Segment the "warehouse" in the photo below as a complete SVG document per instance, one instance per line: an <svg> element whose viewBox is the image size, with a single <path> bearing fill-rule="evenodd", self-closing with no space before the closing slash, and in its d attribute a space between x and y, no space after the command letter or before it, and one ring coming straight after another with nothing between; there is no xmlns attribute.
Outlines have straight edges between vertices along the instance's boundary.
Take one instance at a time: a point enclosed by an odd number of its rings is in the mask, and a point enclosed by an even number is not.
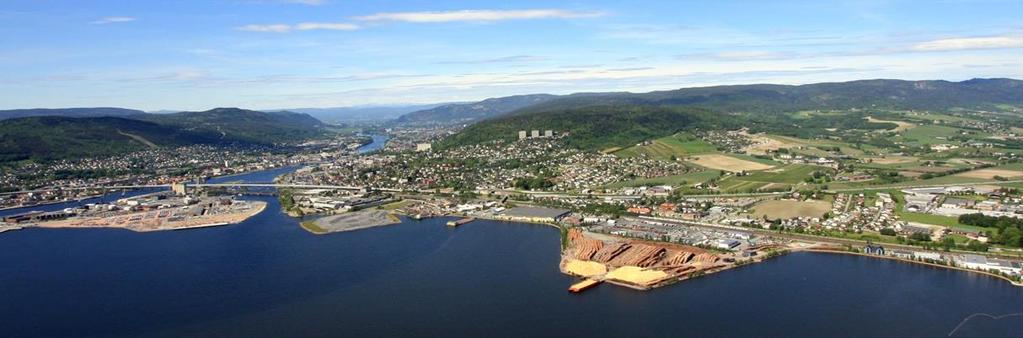
<svg viewBox="0 0 1023 338"><path fill-rule="evenodd" d="M515 207L506 210L494 217L505 220L526 222L545 223L552 223L560 221L563 218L571 213L571 211L566 209L559 209L536 207Z"/></svg>

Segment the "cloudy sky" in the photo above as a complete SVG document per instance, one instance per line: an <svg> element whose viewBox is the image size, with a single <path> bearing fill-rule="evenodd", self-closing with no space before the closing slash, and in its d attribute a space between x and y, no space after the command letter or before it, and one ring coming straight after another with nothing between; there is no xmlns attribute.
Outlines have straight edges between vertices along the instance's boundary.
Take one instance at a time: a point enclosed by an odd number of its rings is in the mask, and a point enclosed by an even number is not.
<svg viewBox="0 0 1023 338"><path fill-rule="evenodd" d="M592 91L645 91L720 84L767 83L793 84L875 78L964 80L975 77L1023 77L1023 0L834 1L485 1L293 0L89 1L3 0L0 9L0 108L115 106L143 109L205 109L224 105L257 109L444 102L533 93L566 93Z"/></svg>

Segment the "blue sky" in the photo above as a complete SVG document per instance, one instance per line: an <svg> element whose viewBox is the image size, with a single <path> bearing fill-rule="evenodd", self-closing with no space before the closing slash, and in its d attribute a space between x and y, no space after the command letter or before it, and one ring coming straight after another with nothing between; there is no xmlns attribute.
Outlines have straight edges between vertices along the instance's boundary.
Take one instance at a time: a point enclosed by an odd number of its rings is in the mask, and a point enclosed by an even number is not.
<svg viewBox="0 0 1023 338"><path fill-rule="evenodd" d="M646 91L721 84L764 83L794 84L876 78L964 80L975 77L1023 77L1023 0L847 1L387 1L319 0L83 1L5 0L0 5L0 108L115 106L143 109L205 109L224 105L257 109L446 102L519 94L600 91Z"/></svg>

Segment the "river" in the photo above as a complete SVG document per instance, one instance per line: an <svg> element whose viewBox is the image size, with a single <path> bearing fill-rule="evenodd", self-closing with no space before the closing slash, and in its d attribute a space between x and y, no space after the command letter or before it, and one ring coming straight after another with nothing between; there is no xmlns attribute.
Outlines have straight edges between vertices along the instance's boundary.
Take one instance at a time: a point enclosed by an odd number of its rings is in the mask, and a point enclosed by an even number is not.
<svg viewBox="0 0 1023 338"><path fill-rule="evenodd" d="M143 233L111 229L26 229L0 234L3 263L0 275L0 335L7 337L38 336L193 336L506 337L614 336L619 337L731 336L926 337L947 336L965 317L978 312L999 315L1023 311L1023 288L981 275L857 256L799 253L645 292L605 284L577 295L565 290L575 280L558 272L559 231L546 226L480 220L457 228L444 226L446 219L406 220L402 224L344 233L317 236L300 229L297 221L281 213L273 197L246 197L270 202L266 211L238 225L193 230ZM954 336L1012 337L1023 331L1023 317L998 319L978 317L961 326ZM233 175L228 181L262 182L280 171Z"/></svg>
<svg viewBox="0 0 1023 338"><path fill-rule="evenodd" d="M371 143L364 145L358 148L357 151L360 154L364 154L383 149L389 139L388 135L374 134L369 136L373 139Z"/></svg>

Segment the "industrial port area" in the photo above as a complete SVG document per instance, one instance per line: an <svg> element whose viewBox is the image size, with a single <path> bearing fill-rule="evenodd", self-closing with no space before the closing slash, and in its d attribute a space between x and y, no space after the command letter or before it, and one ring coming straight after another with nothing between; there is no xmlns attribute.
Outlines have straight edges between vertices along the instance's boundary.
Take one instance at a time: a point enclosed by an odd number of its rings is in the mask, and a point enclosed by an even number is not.
<svg viewBox="0 0 1023 338"><path fill-rule="evenodd" d="M179 195L172 191L162 191L155 193L120 199L110 203L92 203L56 211L32 211L4 217L3 226L9 229L33 227L54 228L117 228L141 232L198 228L239 223L261 212L266 206L266 202L235 199L231 197L207 197Z"/></svg>

